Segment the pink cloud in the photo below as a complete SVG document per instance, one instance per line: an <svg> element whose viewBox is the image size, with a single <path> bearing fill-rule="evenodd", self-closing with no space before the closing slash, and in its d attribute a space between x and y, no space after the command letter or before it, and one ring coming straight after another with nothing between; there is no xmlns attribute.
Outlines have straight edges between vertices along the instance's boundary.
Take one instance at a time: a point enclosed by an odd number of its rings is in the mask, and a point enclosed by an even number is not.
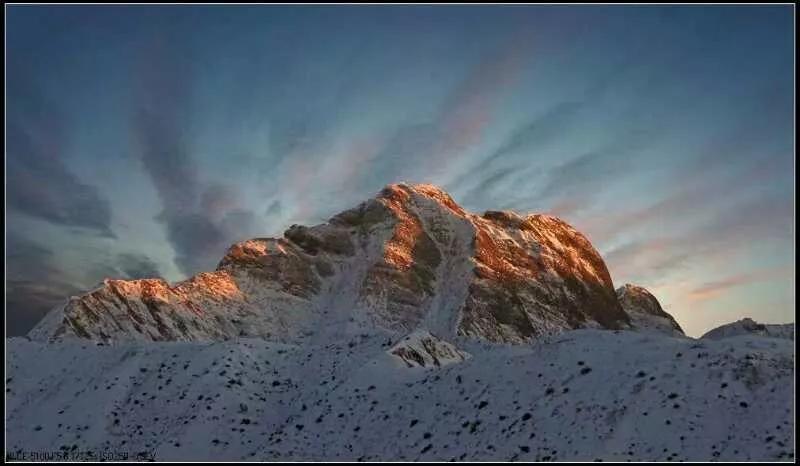
<svg viewBox="0 0 800 466"><path fill-rule="evenodd" d="M750 273L737 274L718 281L708 282L690 291L687 296L690 301L702 301L712 299L729 290L729 289L747 285L767 280L778 277L787 277L791 272L791 268L784 266L766 269Z"/></svg>

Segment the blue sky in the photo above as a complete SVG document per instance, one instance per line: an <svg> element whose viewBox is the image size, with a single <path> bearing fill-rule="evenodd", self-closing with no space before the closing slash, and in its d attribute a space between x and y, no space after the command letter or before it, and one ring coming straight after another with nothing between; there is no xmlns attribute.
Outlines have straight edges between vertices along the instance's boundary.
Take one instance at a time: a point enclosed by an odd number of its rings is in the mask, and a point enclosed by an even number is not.
<svg viewBox="0 0 800 466"><path fill-rule="evenodd" d="M605 257L616 286L630 281L648 287L692 336L746 315L763 322L792 322L794 313L794 61L793 6L636 7L430 6L47 7L7 6L6 162L7 228L7 332L22 334L65 295L93 286L105 276L135 278L158 275L174 281L214 267L230 243L251 237L279 235L291 223L315 224L375 194L384 184L399 181L439 183L469 210L506 209L557 214L585 233Z"/></svg>

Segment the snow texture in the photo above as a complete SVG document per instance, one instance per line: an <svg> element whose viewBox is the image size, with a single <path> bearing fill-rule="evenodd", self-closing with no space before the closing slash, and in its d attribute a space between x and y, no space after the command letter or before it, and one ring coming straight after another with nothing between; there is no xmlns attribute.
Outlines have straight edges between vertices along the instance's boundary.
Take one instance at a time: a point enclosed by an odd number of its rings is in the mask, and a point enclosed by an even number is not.
<svg viewBox="0 0 800 466"><path fill-rule="evenodd" d="M572 331L529 345L498 345L464 340L459 343L472 357L432 369L409 368L386 350L392 342L386 333L354 334L329 345L287 344L256 339L237 339L224 342L126 342L111 346L78 340L44 343L18 338L8 339L7 382L7 451L11 454L33 451L120 451L152 454L156 460L532 460L551 461L582 460L794 460L793 349L789 340L746 335L718 340L697 340L654 333L584 329Z"/></svg>
<svg viewBox="0 0 800 466"><path fill-rule="evenodd" d="M719 339L742 335L759 335L768 337L789 339L794 341L794 324L760 324L749 318L745 318L738 321L715 328L703 335L702 338L707 339Z"/></svg>

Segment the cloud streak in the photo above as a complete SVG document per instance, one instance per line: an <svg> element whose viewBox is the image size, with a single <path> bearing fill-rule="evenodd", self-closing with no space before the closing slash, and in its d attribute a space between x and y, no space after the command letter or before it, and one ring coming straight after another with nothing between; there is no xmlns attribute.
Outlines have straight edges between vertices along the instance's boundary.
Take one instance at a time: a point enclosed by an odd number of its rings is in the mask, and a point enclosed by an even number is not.
<svg viewBox="0 0 800 466"><path fill-rule="evenodd" d="M533 51L533 36L527 31L521 29L509 34L473 64L471 68L455 87L451 89L434 114L432 121L401 125L386 140L383 146L372 159L368 176L363 181L370 191L385 183L401 180L437 182L442 183L450 177L459 160L463 160L473 148L482 142L487 129L495 122L495 114L504 97L508 96L516 85Z"/></svg>
<svg viewBox="0 0 800 466"><path fill-rule="evenodd" d="M792 216L793 201L780 197L762 197L732 206L683 233L651 235L640 236L608 251L605 256L613 275L627 277L636 276L643 281L666 277L699 260L709 264L714 258L726 258L744 251L746 246L757 244L780 244L790 239L793 231Z"/></svg>
<svg viewBox="0 0 800 466"><path fill-rule="evenodd" d="M7 126L6 191L8 206L26 215L57 225L83 228L105 237L115 237L111 227L111 209L108 200L99 193L97 189L81 180L68 169L63 154L68 142L69 128L57 108L32 84L33 78L12 67L9 74L7 111L9 116Z"/></svg>
<svg viewBox="0 0 800 466"><path fill-rule="evenodd" d="M689 291L687 298L691 301L695 302L713 299L726 294L730 289L764 281L774 278L786 277L791 273L791 269L783 267L769 269L735 275L716 281L708 282Z"/></svg>
<svg viewBox="0 0 800 466"><path fill-rule="evenodd" d="M158 266L151 258L144 254L134 253L123 253L118 255L118 260L119 268L127 278L133 279L152 278L162 277Z"/></svg>
<svg viewBox="0 0 800 466"><path fill-rule="evenodd" d="M146 48L139 69L139 103L133 115L134 130L139 142L139 156L145 171L151 179L162 202L163 210L156 218L165 225L167 237L176 254L175 263L186 276L213 267L231 243L244 238L253 228L255 217L252 211L240 207L236 192L228 186L204 182L200 177L186 140L191 119L190 109L193 71L190 59L168 43L166 37L159 37Z"/></svg>

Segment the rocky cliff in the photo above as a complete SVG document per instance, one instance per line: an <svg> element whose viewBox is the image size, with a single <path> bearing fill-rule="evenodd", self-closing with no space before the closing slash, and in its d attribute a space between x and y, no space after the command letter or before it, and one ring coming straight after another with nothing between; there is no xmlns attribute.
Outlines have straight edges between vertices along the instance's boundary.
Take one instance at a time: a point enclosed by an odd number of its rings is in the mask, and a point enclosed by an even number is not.
<svg viewBox="0 0 800 466"><path fill-rule="evenodd" d="M632 327L637 330L644 331L652 331L664 333L669 335L684 336L683 330L674 318L663 309L657 299L646 289L642 287L630 284L626 284L616 290L617 297L623 309L630 318Z"/></svg>
<svg viewBox="0 0 800 466"><path fill-rule="evenodd" d="M293 224L281 238L256 238L231 246L214 272L202 273L174 285L159 279L135 280L107 280L97 289L70 299L30 333L32 339L47 340L77 337L106 342L133 340L167 340L210 341L242 336L253 336L276 340L310 339L320 341L356 332L378 330L398 337L422 328L446 340L461 336L490 342L521 343L574 328L589 327L615 329L630 328L631 319L624 309L629 302L644 303L646 311L676 323L665 312L628 293L621 294L621 305L604 262L586 237L558 218L545 215L522 215L506 211L488 211L481 215L466 212L446 193L433 185L392 184L361 205L333 216L327 223L309 227Z"/></svg>

